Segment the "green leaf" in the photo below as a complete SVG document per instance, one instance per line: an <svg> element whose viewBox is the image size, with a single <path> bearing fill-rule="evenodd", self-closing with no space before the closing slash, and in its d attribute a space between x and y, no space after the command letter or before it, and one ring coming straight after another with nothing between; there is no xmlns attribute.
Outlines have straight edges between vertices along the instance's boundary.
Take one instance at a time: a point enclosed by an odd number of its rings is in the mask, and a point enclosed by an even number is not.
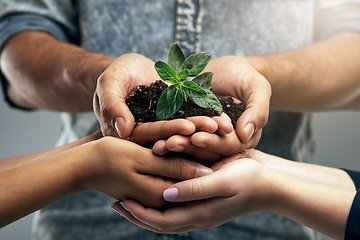
<svg viewBox="0 0 360 240"><path fill-rule="evenodd" d="M168 57L168 65L178 73L181 72L182 68L182 65L185 60L185 56L181 48L178 43L173 43L170 47Z"/></svg>
<svg viewBox="0 0 360 240"><path fill-rule="evenodd" d="M195 91L203 94L203 97L205 93L206 93L204 89L200 88L195 82L191 81L186 81L188 82L184 82L183 85L185 87L184 90L191 89L193 91Z"/></svg>
<svg viewBox="0 0 360 240"><path fill-rule="evenodd" d="M189 98L197 105L204 108L211 108L218 112L222 112L223 110L220 102L217 97L213 94L211 90L207 89L205 89L206 93L205 95L200 93L196 92L193 91L191 95L189 95Z"/></svg>
<svg viewBox="0 0 360 240"><path fill-rule="evenodd" d="M171 86L165 89L162 93L159 99L156 111L156 116L159 121L167 119L170 117L179 110L183 103L183 99L184 99L183 95L179 89L175 88L173 84Z"/></svg>
<svg viewBox="0 0 360 240"><path fill-rule="evenodd" d="M193 77L201 73L211 59L211 55L208 53L204 52L200 52L189 56L184 62L182 65L182 69L188 69L189 71L189 76Z"/></svg>
<svg viewBox="0 0 360 240"><path fill-rule="evenodd" d="M155 64L155 68L157 72L161 79L170 83L174 83L176 79L176 72L164 62L162 61L157 61Z"/></svg>
<svg viewBox="0 0 360 240"><path fill-rule="evenodd" d="M213 73L211 72L205 72L195 77L192 81L194 82L200 87L204 89L209 89L211 88L211 84L213 76Z"/></svg>
<svg viewBox="0 0 360 240"><path fill-rule="evenodd" d="M183 81L187 79L189 72L187 69L182 70L180 73L178 73L176 77L177 77L178 80Z"/></svg>

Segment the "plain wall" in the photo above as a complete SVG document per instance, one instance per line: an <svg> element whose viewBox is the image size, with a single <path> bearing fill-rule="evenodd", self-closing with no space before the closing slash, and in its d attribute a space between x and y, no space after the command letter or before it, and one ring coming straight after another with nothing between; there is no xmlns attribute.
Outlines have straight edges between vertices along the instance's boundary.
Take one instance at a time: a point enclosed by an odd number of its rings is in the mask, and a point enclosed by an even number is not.
<svg viewBox="0 0 360 240"><path fill-rule="evenodd" d="M0 100L0 133L0 159L52 148L60 132L60 122L59 115L56 113L42 111L24 112L8 108L4 102ZM332 113L325 113L315 114L313 124L315 136L317 143L317 157L321 164L330 166L339 167L352 168L356 170L360 170L359 144L360 136L360 112L336 112ZM31 221L32 215L31 215L7 226L0 230L0 239L13 240L30 240ZM0 92L1 100L2 96Z"/></svg>

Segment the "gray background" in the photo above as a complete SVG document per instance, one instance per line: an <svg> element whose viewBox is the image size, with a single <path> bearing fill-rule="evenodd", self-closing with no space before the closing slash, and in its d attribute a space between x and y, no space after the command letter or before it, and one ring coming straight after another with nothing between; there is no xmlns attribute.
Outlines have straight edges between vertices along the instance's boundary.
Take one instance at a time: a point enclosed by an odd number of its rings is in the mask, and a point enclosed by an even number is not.
<svg viewBox="0 0 360 240"><path fill-rule="evenodd" d="M52 148L60 132L60 122L58 113L39 111L29 112L22 112L17 110L9 109L2 100L0 102L0 130L0 159L13 156L34 152ZM317 157L320 164L337 167L351 168L356 170L360 170L359 144L360 136L360 112L335 112L333 113L319 113L314 115L314 121L313 125L315 132L315 136L317 143ZM26 217L1 229L0 230L0 239L9 240L26 240L30 239L31 222L32 214ZM1 100L2 96L0 92Z"/></svg>

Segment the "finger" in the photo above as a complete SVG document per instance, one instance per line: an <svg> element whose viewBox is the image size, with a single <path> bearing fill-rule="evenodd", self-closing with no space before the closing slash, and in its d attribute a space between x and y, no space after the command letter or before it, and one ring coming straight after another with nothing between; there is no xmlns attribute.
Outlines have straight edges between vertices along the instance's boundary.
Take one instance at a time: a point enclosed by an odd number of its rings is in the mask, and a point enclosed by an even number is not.
<svg viewBox="0 0 360 240"><path fill-rule="evenodd" d="M261 129L257 131L256 131L250 139L245 145L244 150L247 150L255 148L258 143L260 140L262 133L262 129Z"/></svg>
<svg viewBox="0 0 360 240"><path fill-rule="evenodd" d="M102 116L102 112L100 111L99 98L95 91L93 102L93 106L95 114L99 122L100 126L100 130L103 136L111 136L116 137L120 136L118 134L112 125L108 123L104 117Z"/></svg>
<svg viewBox="0 0 360 240"><path fill-rule="evenodd" d="M161 212L157 210L150 208L144 208L141 204L131 200L125 200L122 204L115 202L112 206L112 208L123 216L128 220L137 225L143 228L154 232L161 233L181 233L190 231L195 229L191 226L190 222L192 222L194 217L190 214L186 215L183 213L189 212L188 209L181 207L175 207L169 211Z"/></svg>
<svg viewBox="0 0 360 240"><path fill-rule="evenodd" d="M212 133L218 130L218 125L216 121L215 121L211 118L203 116L196 116L192 117L189 117L185 119L188 120L192 122L196 127L196 131L201 131L210 132Z"/></svg>
<svg viewBox="0 0 360 240"><path fill-rule="evenodd" d="M158 141L153 145L152 150L154 154L159 155L165 155L170 152L168 150L166 147L166 140L160 140Z"/></svg>
<svg viewBox="0 0 360 240"><path fill-rule="evenodd" d="M223 135L231 133L233 130L233 125L232 125L230 117L225 113L224 112L219 116L212 117L212 119L216 121L218 126L217 134L218 133Z"/></svg>
<svg viewBox="0 0 360 240"><path fill-rule="evenodd" d="M177 182L176 181L166 177L162 177L151 175L142 174L138 174L138 176L134 177L129 184L134 186L129 188L127 194L122 197L126 198L133 199L137 201L141 201L144 206L149 207L156 208L165 207L166 203L162 196L162 192L168 187ZM124 200L125 199L117 198L120 200ZM146 196L146 198L143 197Z"/></svg>
<svg viewBox="0 0 360 240"><path fill-rule="evenodd" d="M154 231L161 233L181 233L196 230L200 230L202 225L200 217L208 215L208 210L206 207L208 201L204 201L200 203L183 204L183 205L174 206L162 212L154 209L144 207L140 204L134 201L130 200L125 200L123 203L136 221L144 226L148 227L152 229L157 229Z"/></svg>
<svg viewBox="0 0 360 240"><path fill-rule="evenodd" d="M114 80L111 74L114 74L110 70L105 73L105 72L99 77L98 82L96 93L98 97L99 113L102 120L100 123L107 124L113 128L117 133L120 137L124 138L128 137L131 133L134 127L134 118L132 114L125 103L125 99L128 93L124 92L120 84L114 84L119 81ZM116 76L121 78L120 74L126 74L122 73L116 72Z"/></svg>
<svg viewBox="0 0 360 240"><path fill-rule="evenodd" d="M236 123L236 131L240 139L243 143L247 143L250 140L254 133L263 128L266 124L268 119L271 90L269 87L268 91L255 89L251 91L251 93L244 102L246 104L246 108Z"/></svg>
<svg viewBox="0 0 360 240"><path fill-rule="evenodd" d="M143 174L155 175L169 178L173 179L184 180L190 179L196 177L203 176L213 172L212 170L198 163L181 158L175 158L163 157L152 155L154 156L149 158L145 160L144 164L138 167L138 171Z"/></svg>
<svg viewBox="0 0 360 240"><path fill-rule="evenodd" d="M178 134L185 135L189 135L195 132L195 125L190 121L183 119L174 119L176 120L151 122L147 123L142 123L137 126L130 137L130 140L142 145L155 142L161 139L166 139L173 135Z"/></svg>
<svg viewBox="0 0 360 240"><path fill-rule="evenodd" d="M221 168L223 166L229 163L237 160L243 158L249 158L249 156L250 156L248 151L243 151L243 152L236 154L235 155L224 158L217 162L213 165L212 164L211 168L214 172Z"/></svg>
<svg viewBox="0 0 360 240"><path fill-rule="evenodd" d="M214 161L219 159L220 157L218 153L212 151L208 151L208 149L205 149L201 147L195 146L191 141L192 137L188 136L175 135L175 136L170 137L165 143L165 147L168 151L185 153L200 159L208 161ZM216 134L213 134L208 133L206 134L214 135Z"/></svg>
<svg viewBox="0 0 360 240"><path fill-rule="evenodd" d="M195 133L195 134L191 136L191 142L196 146L200 147L204 150L205 150L216 153L221 155L226 156L232 155L240 152L244 150L245 146L239 139L235 131L231 133L226 135L220 135L207 133L203 132Z"/></svg>
<svg viewBox="0 0 360 240"><path fill-rule="evenodd" d="M177 202L182 202L200 200L207 199L215 197L226 197L230 195L227 192L229 182L226 181L226 176L221 175L220 170L211 174L201 177L177 183L164 191L163 196L166 201Z"/></svg>
<svg viewBox="0 0 360 240"><path fill-rule="evenodd" d="M187 138L182 136L174 136L166 140L160 140L155 143L152 149L153 153L159 155L165 155L169 153L169 149L173 149L173 152L181 152L195 157L199 159L212 162L217 160L221 157L219 154L211 152L195 146L190 142L190 138L188 136ZM182 140L178 139L182 137Z"/></svg>
<svg viewBox="0 0 360 240"><path fill-rule="evenodd" d="M129 221L133 223L142 228L146 229L150 231L161 233L160 230L149 225L144 223L136 218L130 213L128 209L125 209L125 207L121 205L119 201L117 201L112 205L112 209L119 214L124 217ZM138 210L142 213L144 211Z"/></svg>

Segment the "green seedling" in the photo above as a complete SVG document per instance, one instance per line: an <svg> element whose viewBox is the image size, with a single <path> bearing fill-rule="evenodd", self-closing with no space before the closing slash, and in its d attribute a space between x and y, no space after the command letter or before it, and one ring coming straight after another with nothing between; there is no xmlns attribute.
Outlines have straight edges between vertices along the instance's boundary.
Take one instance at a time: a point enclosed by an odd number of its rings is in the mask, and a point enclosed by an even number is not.
<svg viewBox="0 0 360 240"><path fill-rule="evenodd" d="M186 58L180 46L176 42L170 46L168 57L168 63L161 61L157 61L155 64L155 68L161 79L171 84L170 86L163 91L159 99L156 111L156 116L158 120L166 120L179 110L183 103L189 99L197 105L203 108L211 108L218 112L222 112L222 106L218 99L210 89L213 75L211 72L207 72L200 74L204 69L212 57L209 53L201 52L196 53ZM194 77L191 81L186 79L189 77Z"/></svg>

